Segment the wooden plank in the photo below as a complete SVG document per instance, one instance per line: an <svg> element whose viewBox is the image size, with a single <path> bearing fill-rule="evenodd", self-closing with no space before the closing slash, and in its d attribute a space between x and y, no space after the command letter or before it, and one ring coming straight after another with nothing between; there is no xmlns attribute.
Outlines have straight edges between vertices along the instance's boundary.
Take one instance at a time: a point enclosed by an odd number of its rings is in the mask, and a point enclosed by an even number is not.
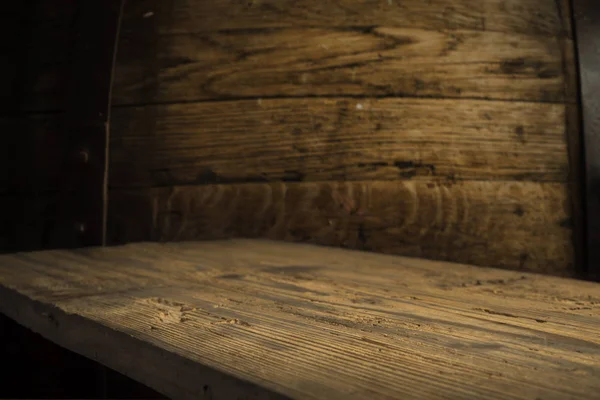
<svg viewBox="0 0 600 400"><path fill-rule="evenodd" d="M259 97L337 96L342 95L395 97L400 96L470 98L556 102L574 102L575 98L565 98L562 56L563 39L510 33L471 31L446 31L384 26L330 27L234 30L192 34L170 35L136 35L122 40L115 80L115 105Z"/></svg>
<svg viewBox="0 0 600 400"><path fill-rule="evenodd" d="M570 204L566 184L553 183L513 182L369 182L278 183L192 186L136 190L110 191L108 243L124 243L134 241L173 241L238 237L265 238L305 242L381 252L564 275L574 274L571 235Z"/></svg>
<svg viewBox="0 0 600 400"><path fill-rule="evenodd" d="M561 38L570 36L568 12L564 12L566 0L559 2L537 0L525 3L519 0L490 0L474 3L468 0L394 1L390 4L383 0L354 1L348 0L282 2L274 0L254 0L248 3L231 0L208 1L202 0L181 0L170 2L135 0L127 3L122 44L128 46L128 53L134 52L154 62L139 59L140 67L137 72L147 71L146 80L151 78L152 70L167 62L172 70L182 59L176 60L182 47L194 51L199 45L191 46L185 43L172 50L168 49L170 42L180 40L168 35L244 29L277 28L289 28L286 35L292 39L300 28L325 28L326 38L356 41L356 34L335 32L335 27L383 26L413 30L408 36L433 39L442 44L442 35L432 32L444 30L468 30L488 32L493 36L485 42L497 46L494 32L505 32L521 42L520 46L539 47L520 62L515 59L507 66L523 70L517 73L532 74L533 70L549 76L556 66L533 53L544 53L542 47L547 46L546 53L550 56L557 50L553 40L523 38L517 34L542 35L551 38ZM20 23L18 13L5 12L6 21L2 26L6 32L6 37L17 38L0 44L0 48L18 50L19 67L15 76L14 63L1 64L0 103L2 110L44 111L61 109L75 12L75 0L34 0L29 3ZM126 102L133 85L153 85L139 81L134 68L135 58L123 54L124 70L118 85L125 84L126 88L118 91L116 100L120 103ZM215 42L211 52L226 52L215 61L221 63L229 50L218 47L224 43ZM556 99L557 93L538 91L536 95L543 99ZM163 54L157 62L155 51L164 44L171 54ZM339 49L329 54L339 61L345 61ZM375 44L375 38L368 41L365 34L361 45ZM304 47L294 44L293 51L308 50L308 44ZM420 92L435 92L435 81L431 81L431 87ZM217 38L235 40L235 35L231 33ZM477 40L469 39L464 46L477 45ZM316 33L301 39L319 40ZM135 102L153 101L140 95ZM365 54L363 62L377 62ZM197 67L203 67L204 58L195 62ZM427 34L417 33L421 29L433 31ZM449 45L457 39L445 38ZM339 47L335 42L327 47ZM348 70L339 76L348 76ZM365 51L360 45L356 50ZM29 43L21 47L23 41Z"/></svg>
<svg viewBox="0 0 600 400"><path fill-rule="evenodd" d="M455 399L597 399L600 392L600 341L596 331L600 320L600 285L530 274L302 245L240 240L230 242L143 244L112 248L26 253L0 257L0 311L51 340L109 366L173 398L253 398L362 399L383 398L424 399L450 398Z"/></svg>
<svg viewBox="0 0 600 400"><path fill-rule="evenodd" d="M164 395L159 394L151 389L110 369L106 369L107 375L102 380L92 372L100 366L91 360L57 345L38 334L22 326L0 313L0 350L2 354L2 362L11 368L4 369L3 374L1 392L3 398L52 399L117 399L165 399ZM106 379L115 384L105 389ZM24 386L24 376L27 382Z"/></svg>
<svg viewBox="0 0 600 400"><path fill-rule="evenodd" d="M460 180L465 179L504 180L567 181L569 173L566 142L564 105L475 101L397 99L345 99L292 99L232 101L114 109L112 122L110 186L117 187L269 181L378 180Z"/></svg>
<svg viewBox="0 0 600 400"><path fill-rule="evenodd" d="M571 32L561 28L569 20L568 11L564 12L566 0L553 1L543 0L485 0L474 2L467 0L402 0L324 0L252 0L248 1L226 0L180 0L167 2L159 0L129 0L125 10L124 35L145 35L149 33L178 34L235 29L273 28L330 26L367 26L380 25L441 30L464 29L562 37L568 37Z"/></svg>

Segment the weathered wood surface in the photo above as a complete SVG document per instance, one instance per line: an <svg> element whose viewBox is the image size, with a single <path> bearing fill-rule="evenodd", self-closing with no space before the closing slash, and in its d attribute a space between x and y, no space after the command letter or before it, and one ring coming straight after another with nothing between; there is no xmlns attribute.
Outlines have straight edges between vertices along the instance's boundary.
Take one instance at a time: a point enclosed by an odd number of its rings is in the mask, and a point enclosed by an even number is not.
<svg viewBox="0 0 600 400"><path fill-rule="evenodd" d="M369 26L380 25L438 30L454 30L461 29L497 32L512 32L555 37L571 37L568 0L535 0L531 1L513 0L483 0L476 2L465 0L363 0L359 1L351 0L252 0L248 1L230 0L181 0L173 1L151 0L129 0L124 14L124 34L128 36L140 33L179 34L224 30L263 28L276 28L329 26Z"/></svg>
<svg viewBox="0 0 600 400"><path fill-rule="evenodd" d="M221 184L231 183L235 194L245 182L252 198L273 200L268 191L293 189L285 202L307 208L317 187L336 187L337 183L314 183L324 181L350 181L339 187L358 188L371 180L389 194L385 207L374 205L375 220L385 221L384 209L400 222L412 218L399 209L439 210L435 194L413 199L403 187L450 190L448 197L482 206L494 222L510 212L500 191L503 180L529 197L523 204L541 204L534 218L518 217L519 211L505 223L495 223L483 241L466 240L451 226L445 226L440 246L429 233L435 216L415 220L408 235L401 224L366 248L516 268L572 273L572 249L566 247L571 233L566 183L575 181L566 154L567 108L574 104L572 57L567 1L467 0L364 0L241 1L233 0L129 0L126 5L114 98L115 104L110 166L113 202L125 208L110 207L115 217L142 214L156 193L179 192L179 185L208 185L184 190L200 197L223 190ZM17 175L0 174L1 201L19 209L3 219L17 224L1 230L7 243L15 244L12 234L47 244L56 225L55 209L61 200L54 191L61 184L55 154L61 148L60 129L53 121L59 114L49 114L10 120L8 146L0 146L7 167L20 164ZM45 68L24 69L10 88L27 83L17 107L27 111L55 111L63 108L61 97L75 2L71 0L35 1L37 7L24 17L32 38L24 54ZM253 217L241 198L235 199L239 212L214 204L207 209L223 213L223 219L198 214L196 230L186 226L182 235L156 228L154 217L139 221L116 236L123 240L159 238L202 238L261 233L274 237L364 248L359 228L330 227L328 219L319 218L307 228L257 229L241 226L249 219L257 226L267 226ZM142 106L151 103L198 100L200 104ZM543 246L541 239L547 230L556 241ZM444 232L457 232L459 247L451 249L452 236ZM493 180L490 196L479 194ZM177 227L177 216L170 216L169 225ZM440 215L451 215L453 209L443 208ZM224 224L211 227L200 219ZM452 102L430 97L452 97ZM29 203L31 212L19 211ZM514 225L520 233L512 240Z"/></svg>
<svg viewBox="0 0 600 400"><path fill-rule="evenodd" d="M563 62L573 63L573 59L563 60L563 39L496 32L466 31L443 31L383 26L368 27L263 29L222 31L209 33L158 36L140 35L122 41L115 81L115 105L207 100L229 98L327 96L352 95L358 96L471 98L555 102L574 102L576 98L565 98L565 80Z"/></svg>
<svg viewBox="0 0 600 400"><path fill-rule="evenodd" d="M571 43L567 0L553 1L488 0L475 3L465 0L398 1L383 0L281 1L193 0L163 1L133 0L126 3L114 103L123 104L219 97L322 94L357 94L508 98L550 101L574 101L575 97L560 92L564 66L575 63L561 54L561 43ZM0 65L3 110L48 111L62 108L76 2L72 0L34 1L5 14L6 37L17 37L0 45L9 50L21 67L14 69L15 62ZM195 85L176 84L181 75L195 78ZM455 75L452 84L444 74ZM396 72L389 82L390 71Z"/></svg>
<svg viewBox="0 0 600 400"><path fill-rule="evenodd" d="M556 183L510 182L370 182L339 182L239 184L192 186L131 190L114 190L110 192L108 240L113 243L150 240L165 241L243 237L280 239L407 255L563 275L574 273L570 205L566 184Z"/></svg>
<svg viewBox="0 0 600 400"><path fill-rule="evenodd" d="M264 99L192 104L179 104L114 110L111 140L110 186L119 187L269 181L382 180L523 180L567 182L569 173L565 129L565 105L506 102L399 99Z"/></svg>
<svg viewBox="0 0 600 400"><path fill-rule="evenodd" d="M241 240L228 242L143 244L112 248L26 253L0 257L0 311L59 344L115 369L175 399L275 398L356 399L389 398L420 399L600 399L600 337L597 329L600 322L600 288L597 284L491 269L301 245Z"/></svg>
<svg viewBox="0 0 600 400"><path fill-rule="evenodd" d="M565 182L570 178L565 129L565 106L556 104L529 104L504 102L400 99L301 99L276 100L265 99L227 102L168 105L137 108L114 109L110 154L110 186L115 187L153 186L282 180L287 181L358 180L523 180ZM58 170L63 159L64 138L60 134L60 114L0 118L0 128L7 133L2 151L4 165L0 178L0 193L47 191L59 186ZM26 129L28 140L14 133ZM23 166L15 170L8 167L19 164Z"/></svg>
<svg viewBox="0 0 600 400"><path fill-rule="evenodd" d="M111 195L109 221L113 241L202 239L237 236L268 237L563 274L574 274L570 200L567 188L575 179L567 155L568 112L575 100L572 45L568 1L537 1L487 0L475 3L461 0L402 1L384 0L274 1L132 0L127 3L116 73L110 177ZM365 216L339 196L368 207L370 215ZM465 211L465 223L454 222Z"/></svg>
<svg viewBox="0 0 600 400"><path fill-rule="evenodd" d="M565 70L575 59L561 48L571 42L568 0L539 0L525 3L519 0L487 0L474 3L466 0L394 1L312 0L292 1L254 0L247 2L232 0L209 1L197 0L181 0L169 2L136 0L127 3L115 85L115 104L141 104L226 98L355 95L364 96L396 96L478 98L556 102L575 102L575 95L564 92Z"/></svg>

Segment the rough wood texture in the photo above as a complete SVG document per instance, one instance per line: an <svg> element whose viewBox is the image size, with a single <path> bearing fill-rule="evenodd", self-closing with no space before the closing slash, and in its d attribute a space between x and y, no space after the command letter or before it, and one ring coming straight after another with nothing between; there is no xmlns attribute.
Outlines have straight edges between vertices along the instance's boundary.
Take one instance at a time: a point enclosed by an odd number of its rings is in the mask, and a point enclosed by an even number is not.
<svg viewBox="0 0 600 400"><path fill-rule="evenodd" d="M366 248L516 268L571 273L570 212L566 212L566 183L573 182L565 144L565 110L576 98L570 80L573 65L567 0L486 0L478 2L463 0L310 0L294 1L264 0L129 0L126 5L114 100L119 106L115 112L110 171L114 197L112 214L133 224L120 239L220 237L234 234L261 235L363 248L363 235L370 241ZM384 226L387 233L376 240L358 228L331 227L327 218L318 218L309 227L265 228L269 222L256 219L241 197L232 199L239 211L214 204L207 208L224 217L197 215L198 228L185 227L182 235L157 228L153 218L134 221L127 216L143 214L157 192L162 199L175 185L212 185L184 190L201 199L225 189L218 184L235 184L227 190L237 193L245 182L250 197L290 216L290 203L307 210L320 186L329 197L341 187L367 194L366 180L391 197L379 200L373 211L378 222L371 233ZM13 237L31 238L33 244L51 241L57 222L55 209L61 201L53 191L61 184L55 153L63 147L53 114L9 120L6 146L0 146L7 168L18 164L18 175L0 174L0 200L17 210L2 218L15 226L0 228L0 239L16 249ZM16 80L0 82L4 94L16 90L21 96L13 109L42 111L60 110L64 64L72 38L73 0L36 1L29 14L5 13L9 33L23 21L29 21L19 32L31 36L22 58L31 61ZM426 194L442 188L452 201L478 205L496 222L510 214L504 194L516 186L526 205L542 204L531 218L514 215L485 229L468 230L469 240L451 224L429 233L438 214L413 220L408 234L402 225L382 225L387 212L398 223L412 218L405 210L439 210L437 195ZM268 190L292 188L283 205L274 206ZM137 104L197 100L202 104L128 107ZM547 230L555 241L542 244ZM354 182L345 184L314 182L338 180ZM177 226L177 216L171 216L169 226ZM294 181L288 185L259 182ZM451 215L453 209L443 208L442 215ZM399 96L429 98L403 100ZM454 102L430 98L451 97ZM141 191L119 191L136 187ZM256 226L243 227L248 220ZM191 206L189 215L199 212Z"/></svg>
<svg viewBox="0 0 600 400"><path fill-rule="evenodd" d="M161 34L174 34L237 29L330 26L367 26L380 25L438 30L452 30L461 29L502 32L514 32L555 37L571 37L570 29L562 29L570 25L568 0L483 0L476 2L468 0L363 0L359 1L353 0L252 0L248 1L230 0L181 0L173 1L151 0L129 0L125 10L124 35L154 32Z"/></svg>
<svg viewBox="0 0 600 400"><path fill-rule="evenodd" d="M561 48L563 39L486 31L443 31L383 26L364 27L233 30L208 33L159 36L141 35L122 40L115 78L115 104L145 104L155 102L192 101L223 98L333 96L339 95L473 98L554 102L575 102L574 98L564 98L564 77Z"/></svg>
<svg viewBox="0 0 600 400"><path fill-rule="evenodd" d="M268 181L381 180L419 179L428 181L465 179L502 180L567 181L569 172L565 132L565 105L472 101L396 99L278 99L274 100L254 100L117 109L113 114L111 149L110 186L120 187Z"/></svg>
<svg viewBox="0 0 600 400"><path fill-rule="evenodd" d="M322 182L318 183L279 183L195 186L111 192L109 206L109 243L151 240L166 241L239 237L262 237L315 243L430 258L564 275L574 273L571 237L570 202L565 184L518 182L350 182L341 183Z"/></svg>
<svg viewBox="0 0 600 400"><path fill-rule="evenodd" d="M199 0L132 0L127 2L115 95L115 103L147 102L173 99L175 95L164 91L178 89L186 92L186 98L210 97L215 93L222 97L277 94L338 94L342 93L467 96L561 101L564 97L558 89L562 80L559 43L570 36L567 1L540 0L524 3L519 0L488 0L475 3L465 0L396 1L384 0L277 1ZM76 4L74 0L33 0L4 14L2 27L6 37L17 38L0 45L19 61L0 65L2 110L46 111L61 109ZM179 80L183 73L204 84L185 87L168 80ZM389 83L384 74L399 65L404 72ZM444 73L455 75L456 82L449 84ZM477 76L478 86L468 81ZM217 75L207 79L206 73ZM241 70L231 66L233 61Z"/></svg>
<svg viewBox="0 0 600 400"><path fill-rule="evenodd" d="M567 153L568 108L575 103L572 44L568 0L485 0L477 3L463 0L329 0L325 1L225 0L130 0L126 6L116 74L110 178L111 194L110 221L114 241L203 239L235 236L270 237L563 274L573 274L572 223L567 187L574 180ZM339 196L370 208L366 218Z"/></svg>
<svg viewBox="0 0 600 400"><path fill-rule="evenodd" d="M114 109L110 152L110 186L115 187L152 186L281 180L288 181L310 181L334 179L355 180L465 180L472 179L495 180L525 180L567 182L569 173L565 129L565 106L556 104L534 104L476 101L397 99L301 99L273 100L255 100ZM0 162L5 166L0 175L0 193L42 192L58 188L60 160L65 158L63 138L60 134L60 114L24 116L0 119L0 129L7 132ZM28 141L16 133L21 130L26 130ZM23 166L16 170L9 168L18 164Z"/></svg>
<svg viewBox="0 0 600 400"><path fill-rule="evenodd" d="M600 321L600 285L528 274L308 246L256 241L208 242L209 243L141 244L114 248L28 253L0 257L0 311L59 344L105 364L175 399L279 398L350 399L396 398L411 399L600 399L600 338L596 332Z"/></svg>

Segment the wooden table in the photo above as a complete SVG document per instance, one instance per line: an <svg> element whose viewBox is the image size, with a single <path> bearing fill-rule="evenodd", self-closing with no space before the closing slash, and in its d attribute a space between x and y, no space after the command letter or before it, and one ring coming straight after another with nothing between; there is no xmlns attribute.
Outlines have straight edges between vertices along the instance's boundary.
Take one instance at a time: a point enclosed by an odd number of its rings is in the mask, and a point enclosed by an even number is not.
<svg viewBox="0 0 600 400"><path fill-rule="evenodd" d="M546 276L305 245L251 240L166 244L146 243L115 247L13 254L0 257L0 311L58 344L107 365L171 397L185 399L224 399L285 398L354 399L394 398L411 399L600 399L600 285Z"/></svg>

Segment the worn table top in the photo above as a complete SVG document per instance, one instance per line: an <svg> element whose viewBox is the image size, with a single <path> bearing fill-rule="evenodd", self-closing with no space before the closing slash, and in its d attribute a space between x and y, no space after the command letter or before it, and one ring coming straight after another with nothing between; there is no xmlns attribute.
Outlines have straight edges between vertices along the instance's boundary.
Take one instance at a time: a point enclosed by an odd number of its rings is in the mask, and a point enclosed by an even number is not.
<svg viewBox="0 0 600 400"><path fill-rule="evenodd" d="M0 311L61 345L107 365L173 398L279 398L365 399L380 398L427 399L543 399L600 398L600 284L507 271L305 245L249 240L166 244L139 244L116 247L14 254L0 257Z"/></svg>

